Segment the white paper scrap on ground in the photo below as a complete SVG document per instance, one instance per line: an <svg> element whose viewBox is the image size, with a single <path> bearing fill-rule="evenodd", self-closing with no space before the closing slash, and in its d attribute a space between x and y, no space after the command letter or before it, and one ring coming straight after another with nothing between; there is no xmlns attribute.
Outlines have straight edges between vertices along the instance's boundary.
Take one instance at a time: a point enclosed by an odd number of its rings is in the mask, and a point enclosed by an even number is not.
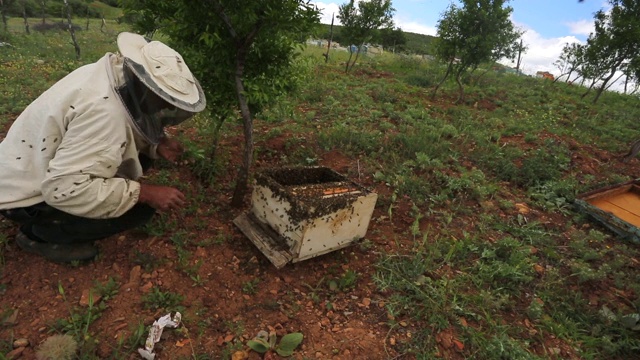
<svg viewBox="0 0 640 360"><path fill-rule="evenodd" d="M176 312L173 318L168 314L160 318L154 322L149 331L149 335L145 343L145 349L139 348L138 350L139 354L146 360L154 360L156 355L153 351L154 345L160 340L164 327L175 328L179 326L181 319L181 314L178 312Z"/></svg>

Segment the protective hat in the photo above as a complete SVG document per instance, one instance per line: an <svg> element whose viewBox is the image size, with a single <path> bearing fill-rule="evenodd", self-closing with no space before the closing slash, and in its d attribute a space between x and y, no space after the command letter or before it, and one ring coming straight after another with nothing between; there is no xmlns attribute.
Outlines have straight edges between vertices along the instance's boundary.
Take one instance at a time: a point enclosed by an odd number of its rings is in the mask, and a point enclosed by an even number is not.
<svg viewBox="0 0 640 360"><path fill-rule="evenodd" d="M191 72L180 54L166 45L158 41L148 42L142 35L122 31L117 38L117 44L120 52L125 58L124 63L146 87L168 103L182 110L194 113L204 110L206 103L205 95L200 85Z"/></svg>

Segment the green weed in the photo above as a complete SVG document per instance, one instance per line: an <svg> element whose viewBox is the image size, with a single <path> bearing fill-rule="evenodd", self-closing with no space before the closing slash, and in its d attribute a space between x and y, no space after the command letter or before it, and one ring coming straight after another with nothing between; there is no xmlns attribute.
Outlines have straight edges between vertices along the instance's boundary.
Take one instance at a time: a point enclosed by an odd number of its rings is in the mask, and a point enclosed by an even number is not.
<svg viewBox="0 0 640 360"><path fill-rule="evenodd" d="M250 280L242 283L242 292L246 294L251 295L255 294L257 291L257 287L260 282L260 279L256 278L257 279Z"/></svg>
<svg viewBox="0 0 640 360"><path fill-rule="evenodd" d="M161 309L167 311L174 311L183 312L184 307L180 305L184 298L183 296L179 294L161 290L157 287L153 287L152 291L142 297L143 307L146 309L156 310Z"/></svg>

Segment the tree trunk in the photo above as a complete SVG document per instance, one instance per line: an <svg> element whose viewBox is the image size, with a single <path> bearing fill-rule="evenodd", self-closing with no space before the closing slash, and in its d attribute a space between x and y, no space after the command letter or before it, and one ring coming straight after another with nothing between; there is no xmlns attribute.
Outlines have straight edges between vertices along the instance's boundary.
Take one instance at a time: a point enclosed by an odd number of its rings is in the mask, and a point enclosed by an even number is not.
<svg viewBox="0 0 640 360"><path fill-rule="evenodd" d="M630 149L626 155L621 160L625 163L629 162L632 159L640 152L640 139L635 141L631 144Z"/></svg>
<svg viewBox="0 0 640 360"><path fill-rule="evenodd" d="M332 20L330 28L330 35L329 37L327 51L325 55L324 53L325 59L325 63L327 63L329 59L329 56L332 39L334 22L334 16L332 13Z"/></svg>
<svg viewBox="0 0 640 360"><path fill-rule="evenodd" d="M67 15L68 29L71 36L75 51L76 56L76 60L80 60L80 48L77 42L75 35L75 30L73 29L73 25L71 21L71 15L69 6L67 0L64 0L64 2L66 10Z"/></svg>
<svg viewBox="0 0 640 360"><path fill-rule="evenodd" d="M243 76L246 59L247 54L256 36L264 24L259 18L253 28L246 37L240 38L234 28L229 18L226 14L221 4L216 1L213 5L218 15L225 24L231 36L235 40L236 46L236 68L234 76L234 80L240 109L243 120L243 126L245 142L245 146L243 158L243 163L239 170L235 188L231 203L233 207L241 207L248 189L248 183L252 162L254 148L253 137L253 119L245 93L243 80Z"/></svg>
<svg viewBox="0 0 640 360"><path fill-rule="evenodd" d="M42 0L41 5L42 3L42 24L45 24L46 12L46 0Z"/></svg>
<svg viewBox="0 0 640 360"><path fill-rule="evenodd" d="M0 11L2 14L2 20L4 27L4 31L7 32L8 32L8 26L7 21L6 12L3 0L0 0Z"/></svg>
<svg viewBox="0 0 640 360"><path fill-rule="evenodd" d="M240 53L236 60L236 66L235 79L236 91L243 120L243 126L245 141L245 145L243 157L243 163L238 172L235 188L231 203L232 207L242 207L248 188L248 181L252 162L253 150L253 118L246 99L244 85L242 80L244 68L245 57Z"/></svg>
<svg viewBox="0 0 640 360"><path fill-rule="evenodd" d="M455 104L459 104L463 102L464 100L464 91L463 86L460 80L461 75L464 68L465 67L461 67L458 71L456 75L456 81L458 85L459 89L459 97L455 103Z"/></svg>
<svg viewBox="0 0 640 360"><path fill-rule="evenodd" d="M349 67L349 64L347 64L348 68L347 72L348 71L352 70L353 67L357 61L359 56L360 50L363 47L364 43L362 43L360 47L359 46L356 52L356 56L352 64Z"/></svg>
<svg viewBox="0 0 640 360"><path fill-rule="evenodd" d="M440 82L438 83L434 89L432 94L431 97L432 100L435 99L436 94L440 86L442 85L449 75L452 69L454 59L452 58L449 63L447 67L447 70L444 76Z"/></svg>
<svg viewBox="0 0 640 360"><path fill-rule="evenodd" d="M352 57L353 55L353 53L350 49L350 55L346 63L345 72L346 73L348 73L349 69L349 65ZM351 49L351 47L348 48Z"/></svg>
<svg viewBox="0 0 640 360"><path fill-rule="evenodd" d="M584 78L583 76L580 84L580 86L583 86L586 80L585 76Z"/></svg>
<svg viewBox="0 0 640 360"><path fill-rule="evenodd" d="M586 92L581 95L581 99L587 96L589 92L590 92L597 81L597 79L593 79L591 83ZM583 81L584 83L584 78Z"/></svg>
<svg viewBox="0 0 640 360"><path fill-rule="evenodd" d="M560 78L566 75L568 75L568 73L564 73L566 74L561 74L557 77L555 77L552 83L556 83Z"/></svg>
<svg viewBox="0 0 640 360"><path fill-rule="evenodd" d="M570 70L565 81L565 83L568 83L573 72L573 68L571 71Z"/></svg>
<svg viewBox="0 0 640 360"><path fill-rule="evenodd" d="M592 102L594 104L597 102L603 92L607 87L606 86L608 83L613 77L614 76L618 66L614 66L609 76L605 79L604 79L602 84L598 89L597 93Z"/></svg>
<svg viewBox="0 0 640 360"><path fill-rule="evenodd" d="M612 86L619 80L620 80L621 77L625 75L623 74L620 75L620 76L613 81L610 82L609 85L604 89L607 90Z"/></svg>
<svg viewBox="0 0 640 360"><path fill-rule="evenodd" d="M628 88L629 77L628 74L625 78L624 87L624 93L626 96Z"/></svg>
<svg viewBox="0 0 640 360"><path fill-rule="evenodd" d="M26 14L26 7L24 3L23 4L23 15L24 23L26 34L30 35L30 30L29 25Z"/></svg>
<svg viewBox="0 0 640 360"><path fill-rule="evenodd" d="M516 68L516 74L519 75L520 75L521 57L521 55L523 47L523 41L521 38L520 43L518 50L518 56Z"/></svg>

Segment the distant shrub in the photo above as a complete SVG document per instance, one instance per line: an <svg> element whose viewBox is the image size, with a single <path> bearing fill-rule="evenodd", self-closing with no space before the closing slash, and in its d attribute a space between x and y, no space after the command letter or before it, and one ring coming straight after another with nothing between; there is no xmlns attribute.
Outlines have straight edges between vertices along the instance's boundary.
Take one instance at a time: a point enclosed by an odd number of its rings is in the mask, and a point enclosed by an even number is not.
<svg viewBox="0 0 640 360"><path fill-rule="evenodd" d="M492 143L476 149L471 156L484 170L491 173L501 180L511 182L518 186L529 187L547 182L560 180L570 163L569 150L563 145L548 138L540 148L527 151L523 151L513 147L501 146Z"/></svg>
<svg viewBox="0 0 640 360"><path fill-rule="evenodd" d="M405 81L407 84L420 87L427 88L435 85L437 79L434 78L430 76L422 74L412 74L407 76L406 75Z"/></svg>

